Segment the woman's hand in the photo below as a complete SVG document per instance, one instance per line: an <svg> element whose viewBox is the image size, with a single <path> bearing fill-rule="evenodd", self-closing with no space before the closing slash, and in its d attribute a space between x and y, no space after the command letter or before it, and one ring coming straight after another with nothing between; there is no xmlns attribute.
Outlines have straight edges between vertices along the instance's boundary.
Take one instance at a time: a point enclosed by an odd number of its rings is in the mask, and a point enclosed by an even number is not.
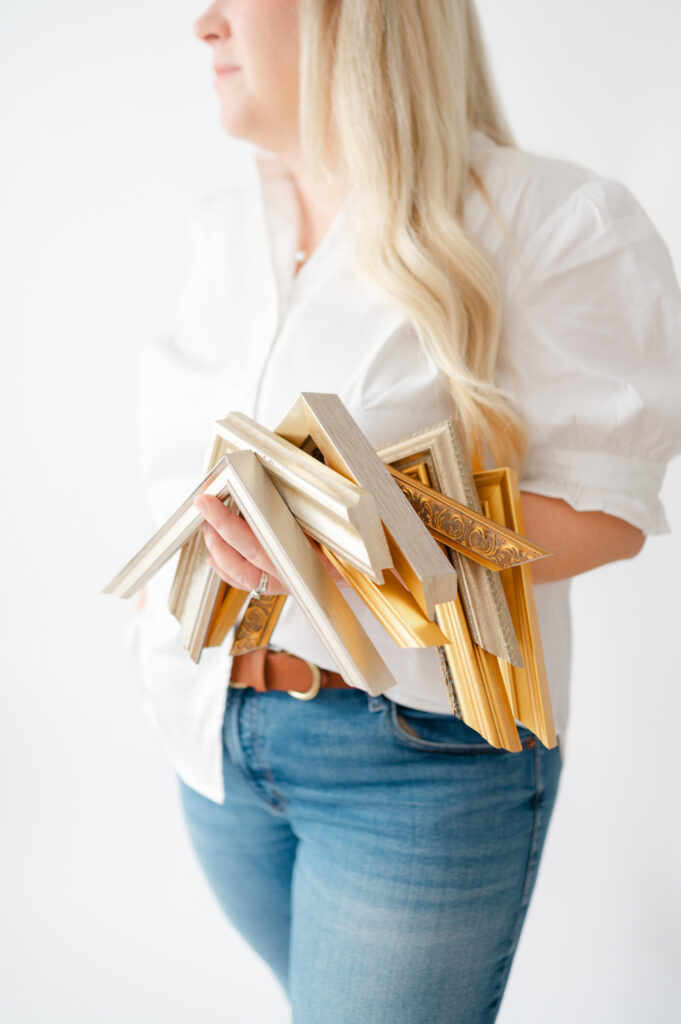
<svg viewBox="0 0 681 1024"><path fill-rule="evenodd" d="M269 574L264 594L289 594L289 588L277 575L276 570L253 531L243 518L227 508L219 498L205 494L194 499L194 504L204 517L205 521L202 526L204 540L211 556L205 560L223 580L232 586L248 592L257 588L263 570ZM344 580L323 554L315 542L310 541L326 570L338 585L344 585Z"/></svg>
<svg viewBox="0 0 681 1024"><path fill-rule="evenodd" d="M288 593L288 588L277 576L275 568L250 527L241 516L230 510L215 496L204 494L194 499L194 504L204 517L202 528L204 540L210 554L206 561L222 579L230 585L247 592L256 590L263 570L268 573L268 582L264 593L268 595Z"/></svg>

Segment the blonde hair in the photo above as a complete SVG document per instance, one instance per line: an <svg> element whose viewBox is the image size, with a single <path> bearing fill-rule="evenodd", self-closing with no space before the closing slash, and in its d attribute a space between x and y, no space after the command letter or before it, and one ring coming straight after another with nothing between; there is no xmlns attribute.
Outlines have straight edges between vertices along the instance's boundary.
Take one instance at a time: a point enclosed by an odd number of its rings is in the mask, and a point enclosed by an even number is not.
<svg viewBox="0 0 681 1024"><path fill-rule="evenodd" d="M483 467L482 449L486 445L497 463L520 464L526 450L526 435L520 414L492 380L501 338L502 298L498 279L489 258L462 223L464 205L471 188L479 188L490 201L470 162L471 130L477 129L502 146L515 145L493 87L476 12L471 0L300 0L300 118L302 151L313 171L335 182L352 182L358 213L354 253L357 269L408 317L451 387L476 468Z"/></svg>

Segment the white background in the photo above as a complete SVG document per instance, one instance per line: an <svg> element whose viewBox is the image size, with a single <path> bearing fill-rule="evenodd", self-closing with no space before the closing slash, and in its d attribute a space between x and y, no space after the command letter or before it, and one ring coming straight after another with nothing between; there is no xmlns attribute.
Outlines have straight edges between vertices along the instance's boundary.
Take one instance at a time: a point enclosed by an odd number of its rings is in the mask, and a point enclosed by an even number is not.
<svg viewBox="0 0 681 1024"><path fill-rule="evenodd" d="M105 5L86 0L3 0L0 63L2 106L0 301L3 352L2 671L0 738L2 819L0 1020L13 1024L178 1024L192 1021L282 1024L288 1016L276 983L223 918L196 863L184 829L173 773L131 690L121 636L133 606L99 591L148 537L151 523L143 501L133 416L136 360L141 344L169 326L189 261L188 212L203 192L249 169L220 127L208 49L193 38L192 25L203 6L181 0L127 0ZM499 1018L502 1023L661 1024L678 1020L681 897L677 742L681 723L678 578L681 519L681 459L668 470L663 497L673 534L648 540L640 556L582 576L574 589L575 657L569 751L537 885ZM675 0L479 0L499 86L520 145L583 163L628 185L652 217L681 269L681 142L679 126L681 7Z"/></svg>

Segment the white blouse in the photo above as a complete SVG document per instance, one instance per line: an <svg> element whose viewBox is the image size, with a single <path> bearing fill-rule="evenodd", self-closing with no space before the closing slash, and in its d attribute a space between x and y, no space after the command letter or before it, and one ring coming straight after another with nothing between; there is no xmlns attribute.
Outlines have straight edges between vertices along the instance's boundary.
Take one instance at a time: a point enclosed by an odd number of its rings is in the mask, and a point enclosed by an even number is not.
<svg viewBox="0 0 681 1024"><path fill-rule="evenodd" d="M670 532L658 494L669 459L681 449L681 295L666 245L643 210L624 186L569 162L499 146L477 131L473 136L473 161L516 250L476 189L467 202L464 220L490 256L500 278L504 299L504 331L496 381L514 395L527 420L529 450L519 489L561 498L578 510L600 510L625 519L649 535ZM198 204L193 219L194 261L170 335L152 339L139 358L138 425L147 500L155 523L160 526L199 482L214 420L236 409L274 429L301 391L336 392L376 447L453 416L454 406L445 382L410 324L360 280L351 260L352 195L348 197L325 237L296 276L300 208L287 168L271 153L255 150L253 182L212 192ZM136 689L177 773L189 785L215 802L224 802L221 731L231 660L232 631L220 648L206 648L196 666L182 646L179 625L167 609L177 555L149 582L146 606L127 625L126 642ZM398 682L385 695L403 704L432 712L450 712L435 649L409 650L396 645L354 593L342 592ZM535 586L535 593L557 733L563 740L568 718L570 659L569 579ZM293 598L288 598L271 642L331 670L338 668Z"/></svg>

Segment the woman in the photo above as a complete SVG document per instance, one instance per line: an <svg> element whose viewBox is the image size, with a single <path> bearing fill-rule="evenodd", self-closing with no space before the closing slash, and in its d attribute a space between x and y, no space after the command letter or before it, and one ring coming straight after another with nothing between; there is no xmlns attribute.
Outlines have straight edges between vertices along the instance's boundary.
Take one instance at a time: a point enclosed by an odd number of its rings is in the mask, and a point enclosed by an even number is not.
<svg viewBox="0 0 681 1024"><path fill-rule="evenodd" d="M532 568L559 745L549 751L521 724L522 752L496 750L450 712L434 649L405 651L395 646L351 592L343 593L399 682L381 698L347 686L293 599L288 601L254 677L237 673L226 642L191 663L166 603L175 563L156 575L128 638L142 698L176 768L189 831L201 864L226 914L273 970L290 996L295 1024L490 1022L496 1017L531 894L558 786L568 707L570 577L604 563L636 555L647 534L669 530L657 496L667 460L679 449L679 291L664 243L628 190L581 167L517 150L494 95L473 7L467 0L216 0L196 23L196 34L211 47L224 130L254 147L254 181L213 193L200 203L195 218L196 259L171 336L148 345L141 362L139 426L150 507L160 524L198 482L213 420L238 409L274 429L300 391L336 392L376 447L459 413L479 463L518 466L526 535L555 553ZM249 527L214 498L199 500L211 565L222 579L245 590L287 591ZM284 689L308 689L311 663L324 670L324 685L313 701L294 701ZM265 675L287 687L229 686Z"/></svg>

